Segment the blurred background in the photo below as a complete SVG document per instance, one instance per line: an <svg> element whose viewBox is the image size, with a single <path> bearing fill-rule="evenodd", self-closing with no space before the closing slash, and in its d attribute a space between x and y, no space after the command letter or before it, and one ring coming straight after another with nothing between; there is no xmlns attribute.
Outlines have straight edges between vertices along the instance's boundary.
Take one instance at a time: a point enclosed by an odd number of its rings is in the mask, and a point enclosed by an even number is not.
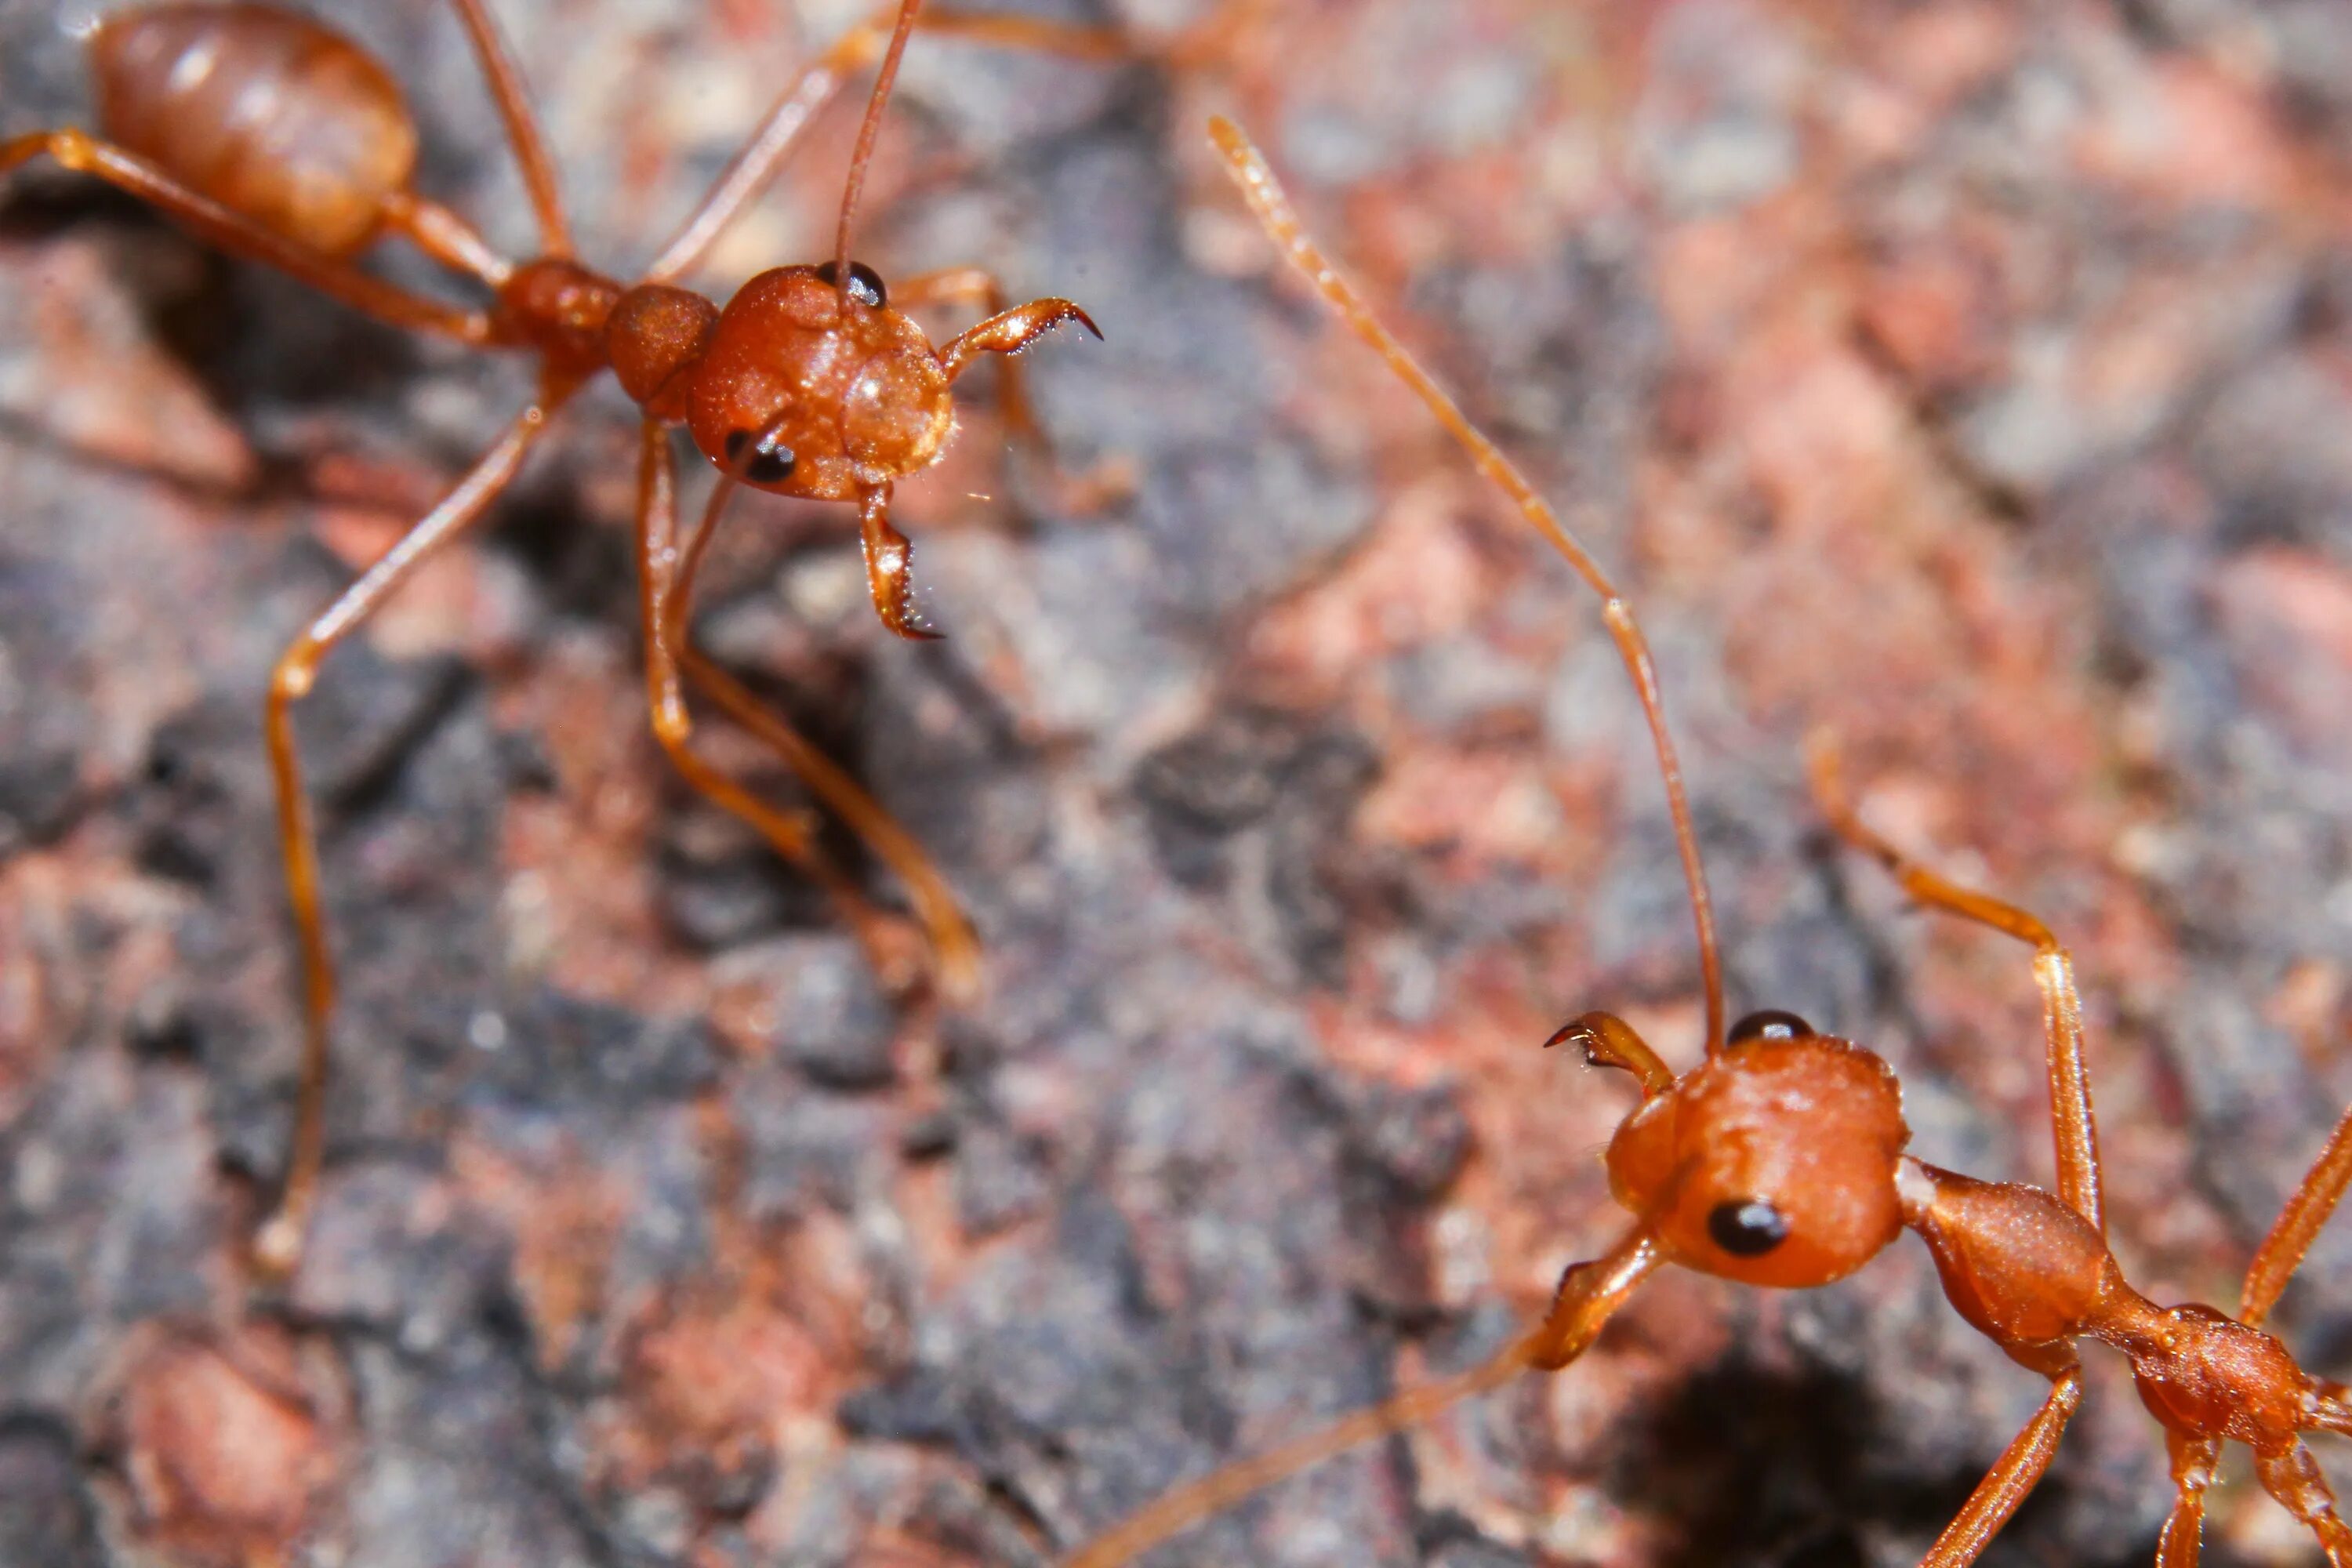
<svg viewBox="0 0 2352 1568"><path fill-rule="evenodd" d="M963 263L1087 306L1109 341L1061 334L1027 356L1057 461L1011 450L981 373L950 458L899 495L939 645L900 645L874 624L844 508L737 506L702 599L700 639L847 763L943 863L988 944L990 995L968 1010L885 991L824 899L668 773L645 723L629 541L635 428L610 384L571 411L490 524L335 657L301 717L343 980L324 1207L290 1289L259 1289L239 1258L284 1161L299 1022L258 721L268 664L298 626L436 496L527 394L521 365L379 331L84 182L31 170L0 191L0 1550L9 1565L1043 1565L1172 1481L1497 1347L1617 1226L1597 1156L1632 1093L1538 1045L1570 1014L1608 1006L1687 1064L1700 1022L1689 922L1636 707L1587 595L1276 260L1206 151L1205 116L1232 112L1258 135L1318 236L1625 583L1656 647L1726 931L1734 1008L1790 1007L1895 1064L1921 1156L1989 1178L2051 1178L2038 1004L2022 949L1921 914L1822 835L1798 766L1805 731L1834 725L1868 815L1901 842L2040 912L2079 955L2117 1255L2151 1296L2232 1305L2242 1266L2352 1089L2352 10L2332 1L1135 0L1039 12L1128 28L1132 58L1095 65L919 39L880 144L857 250L888 277ZM1155 1564L1885 1568L1913 1563L2043 1392L1957 1319L1910 1240L1841 1287L1787 1296L1662 1275L1583 1363L1328 1466L1164 1550ZM587 258L626 277L813 50L861 13L835 0L497 0L556 144ZM2085 1413L1989 1564L2145 1565L2168 1500L2162 1444L2116 1359L2095 1350ZM523 251L526 209L461 32L442 5L320 0L409 85L425 130L422 186ZM856 104L840 103L701 275L709 290L827 250ZM0 134L90 120L69 5L0 0ZM2315 1372L2352 1372L2352 1228L2338 1226L2285 1300L2280 1328ZM2207 1533L2216 1568L2314 1560L2237 1453ZM781 800L795 786L714 722L714 752Z"/></svg>

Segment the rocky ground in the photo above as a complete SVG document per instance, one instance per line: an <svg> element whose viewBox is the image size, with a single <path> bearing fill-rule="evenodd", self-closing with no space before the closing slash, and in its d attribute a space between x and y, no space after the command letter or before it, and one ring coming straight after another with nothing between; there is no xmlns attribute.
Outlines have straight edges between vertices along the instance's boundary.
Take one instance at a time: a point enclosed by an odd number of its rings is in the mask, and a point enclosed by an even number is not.
<svg viewBox="0 0 2352 1568"><path fill-rule="evenodd" d="M1244 5L1204 39L1201 7L1131 0L1136 58L1100 66L919 43L878 159L860 252L890 276L967 261L1087 304L1109 341L1058 337L1029 357L1058 463L1009 451L983 372L950 459L902 494L940 645L899 645L874 624L839 508L740 506L698 626L707 647L824 741L941 860L988 944L988 997L967 1009L883 987L826 901L667 772L645 725L627 543L634 430L610 388L572 411L479 541L449 555L333 663L303 715L343 975L327 1195L307 1263L285 1290L255 1282L241 1247L283 1164L299 1025L258 725L268 664L300 623L448 482L525 393L522 367L379 331L77 181L28 173L0 195L0 1556L25 1564L673 1565L1043 1564L1174 1480L1496 1346L1616 1225L1595 1154L1632 1100L1625 1083L1536 1048L1572 1012L1614 1007L1680 1062L1696 1049L1697 974L1661 803L1624 679L1582 591L1279 266L1206 153L1213 109L1254 127L1332 249L1625 580L1656 646L1725 923L1735 1007L1790 1006L1894 1061L1923 1155L1985 1176L2049 1177L2037 1004L2020 948L1922 914L1822 836L1797 762L1808 730L1834 725L1875 822L2049 918L2080 956L2118 1255L2151 1295L2231 1303L2238 1272L2352 1088L2352 12L2331 0L2038 5L1954 0L1407 0ZM1711 1568L1912 1563L2041 1391L1956 1319L1910 1240L1842 1287L1783 1296L1664 1276L1581 1364L1328 1466L1163 1551L1154 1563ZM559 148L587 254L623 271L644 259L842 4L499 0ZM2162 1446L2115 1359L2095 1352L2090 1398L2053 1472L1987 1564L2144 1565L2167 1502ZM531 237L460 33L438 5L321 4L417 86L429 188L520 250ZM854 115L838 110L708 269L711 288L825 248ZM0 0L0 134L89 117L67 6ZM2352 1370L2352 1230L2324 1240L2279 1321L2315 1370ZM2209 1564L2306 1563L2315 1550L2234 1467L2217 1502ZM794 784L714 723L713 753L782 799ZM1057 481L1109 465L1133 484L1094 506Z"/></svg>

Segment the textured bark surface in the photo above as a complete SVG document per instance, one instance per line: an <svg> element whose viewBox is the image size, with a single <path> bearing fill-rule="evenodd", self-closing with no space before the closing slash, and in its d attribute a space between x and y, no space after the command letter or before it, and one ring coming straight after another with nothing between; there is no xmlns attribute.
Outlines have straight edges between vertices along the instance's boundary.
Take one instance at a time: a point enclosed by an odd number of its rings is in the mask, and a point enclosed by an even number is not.
<svg viewBox="0 0 2352 1568"><path fill-rule="evenodd" d="M824 900L666 773L644 723L626 531L634 434L610 390L573 410L490 526L334 658L302 717L344 980L324 1212L290 1290L257 1290L238 1250L283 1162L299 1022L258 726L268 662L303 620L436 494L524 393L520 367L381 332L77 181L27 174L0 202L0 1563L418 1565L1042 1563L1181 1476L1496 1346L1615 1226L1595 1157L1630 1091L1535 1047L1569 1014L1607 1005L1687 1061L1698 1015L1687 919L1633 700L1581 590L1277 266L1205 153L1204 115L1229 110L1258 132L1321 235L1624 579L1657 647L1727 933L1735 1007L1789 1006L1893 1060L1923 1156L1985 1176L2050 1176L2038 1016L2021 951L1923 916L1822 837L1796 763L1809 727L1838 728L1872 817L1906 843L2035 909L2078 948L2118 1254L2151 1295L2233 1303L2237 1274L2352 1087L2352 12L2330 0L2101 5L1306 0L1250 19L1181 76L918 43L877 163L859 251L889 276L964 262L1087 305L1110 341L1053 340L1027 358L1066 472L1130 464L1132 495L1085 515L1006 447L982 376L949 459L902 502L943 645L899 646L872 622L843 510L740 506L698 624L703 642L849 763L947 867L989 944L991 995L966 1012L884 993ZM1313 1473L1162 1552L1173 1563L1727 1566L1911 1563L2042 1392L1953 1317L1909 1240L1844 1286L1783 1296L1664 1275L1582 1363ZM675 219L842 5L499 0L556 142L586 253L625 271ZM1990 1563L2146 1564L2167 1500L2161 1443L2114 1360L2096 1353L2084 1416ZM521 249L528 226L461 34L439 5L322 4L416 88L428 189ZM825 250L854 113L838 109L707 271L711 288ZM51 0L0 0L0 133L88 119L78 60ZM2337 1227L2279 1317L2314 1370L2345 1376L2352 1341L2352 1228ZM2314 1560L2233 1461L2208 1535L2216 1566ZM718 752L782 798L793 786L713 724ZM1200 12L1136 2L1130 21L1159 38Z"/></svg>

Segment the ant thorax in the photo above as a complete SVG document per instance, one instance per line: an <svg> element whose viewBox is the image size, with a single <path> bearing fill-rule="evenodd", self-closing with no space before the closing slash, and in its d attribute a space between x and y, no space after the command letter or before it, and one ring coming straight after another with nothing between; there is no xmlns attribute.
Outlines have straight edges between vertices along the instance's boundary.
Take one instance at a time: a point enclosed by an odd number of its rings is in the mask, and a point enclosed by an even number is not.
<svg viewBox="0 0 2352 1568"><path fill-rule="evenodd" d="M1707 1058L1643 1105L1622 1125L1606 1153L1612 1194L1650 1228L1677 1263L1707 1273L1760 1286L1802 1287L1827 1283L1853 1272L1895 1240L1904 1225L1895 1173L1909 1132L1903 1120L1899 1085L1886 1064L1871 1052L1839 1038L1808 1034L1795 1037L1759 1037Z"/></svg>
<svg viewBox="0 0 2352 1568"><path fill-rule="evenodd" d="M887 306L881 280L863 265L854 266L846 289L836 284L833 266L773 268L744 283L719 315L686 392L686 420L696 445L713 463L758 489L810 499L854 500L935 461L954 426L949 377L928 337L911 319Z"/></svg>

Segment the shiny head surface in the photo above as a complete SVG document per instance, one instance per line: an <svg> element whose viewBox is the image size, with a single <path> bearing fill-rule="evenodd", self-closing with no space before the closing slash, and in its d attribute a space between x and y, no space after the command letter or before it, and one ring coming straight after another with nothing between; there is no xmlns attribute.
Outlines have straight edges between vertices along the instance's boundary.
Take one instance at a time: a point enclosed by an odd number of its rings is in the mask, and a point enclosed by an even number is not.
<svg viewBox="0 0 2352 1568"><path fill-rule="evenodd" d="M1703 1272L1761 1286L1804 1287L1827 1283L1854 1271L1895 1238L1904 1222L1895 1176L1907 1137L1897 1081L1884 1061L1865 1049L1832 1037L1765 1031L1688 1071L1637 1109L1615 1133L1606 1158L1613 1194L1652 1229L1675 1262Z"/></svg>
<svg viewBox="0 0 2352 1568"><path fill-rule="evenodd" d="M887 307L880 279L862 266L853 267L851 287L844 289L829 264L777 268L756 276L740 289L712 324L685 399L687 422L697 447L715 464L757 489L809 499L852 500L926 467L937 458L954 426L950 377L925 333L908 316Z"/></svg>

